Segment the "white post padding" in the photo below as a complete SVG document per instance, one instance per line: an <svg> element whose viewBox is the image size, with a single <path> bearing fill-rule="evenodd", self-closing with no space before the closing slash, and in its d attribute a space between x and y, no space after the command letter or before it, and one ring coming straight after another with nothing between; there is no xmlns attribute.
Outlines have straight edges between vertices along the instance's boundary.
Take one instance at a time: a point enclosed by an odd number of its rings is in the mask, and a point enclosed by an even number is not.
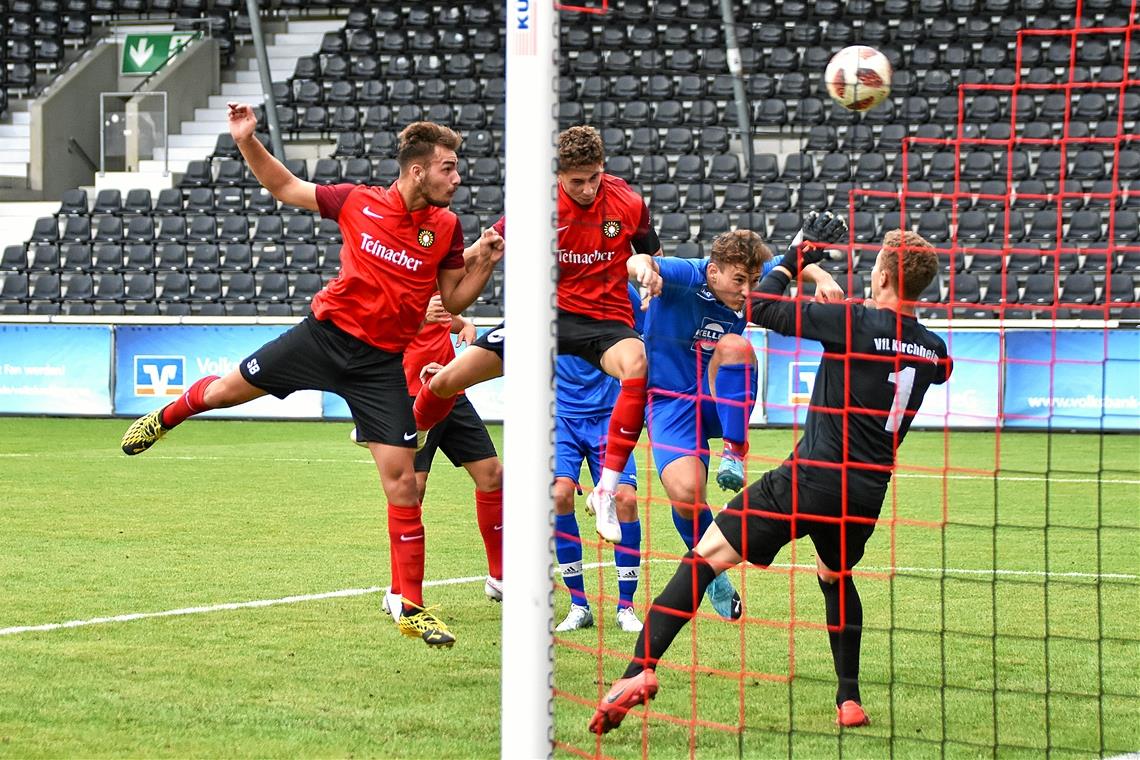
<svg viewBox="0 0 1140 760"><path fill-rule="evenodd" d="M502 615L501 754L503 758L544 758L553 755L553 429L556 277L555 236L557 206L555 200L555 100L557 19L553 4L524 0L508 0L506 11L507 39L505 154L505 207L506 223L505 306L506 330L504 372L505 411L504 420L504 595Z"/></svg>

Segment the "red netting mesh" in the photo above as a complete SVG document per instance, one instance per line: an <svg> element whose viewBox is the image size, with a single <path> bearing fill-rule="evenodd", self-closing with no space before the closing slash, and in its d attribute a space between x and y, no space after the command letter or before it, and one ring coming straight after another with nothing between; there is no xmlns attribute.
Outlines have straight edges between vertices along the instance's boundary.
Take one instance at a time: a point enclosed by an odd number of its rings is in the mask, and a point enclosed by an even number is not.
<svg viewBox="0 0 1140 760"><path fill-rule="evenodd" d="M1116 320L1136 313L1135 285L1121 264L1140 254L1140 159L1140 53L1136 7L1128 5L1130 24L1086 27L1078 1L1070 28L1022 30L1016 36L1014 82L963 84L957 88L957 119L950 137L909 136L902 141L897 189L857 187L846 198L851 230L848 268L837 278L850 294L863 292L856 259L879 251L881 220L860 215L867 199L898 199L899 226L915 227L939 247L943 290L915 304L945 337L958 374L993 378L992 400L978 403L933 387L927 397L934 408L907 439L867 557L853 571L864 600L862 691L873 725L848 731L834 727L834 677L811 545L793 541L766 570L743 565L728 572L745 603L741 621L724 621L703 604L658 667L663 691L647 707L634 709L618 731L598 738L585 730L594 707L631 658L634 636L617 630L612 611L618 599L610 545L583 538L588 593L597 630L556 634L556 745L558 754L588 757L680 757L1033 755L1089 756L1136 750L1140 679L1134 668L1140 591L1136 571L1140 485L1136 436L1113 437L1104 431L1136 428L1120 414L1134 412L1140 352ZM643 618L685 551L668 519L671 508L643 439L639 472L643 563L636 605ZM780 463L800 434L807 399L795 397L791 373L819 362L819 344L798 340L761 343L760 363L788 369L787 396L764 399L769 418L783 414L789 422L754 441L747 463L748 482ZM1031 81L1022 57L1030 46L1061 73L1054 81ZM992 279L985 300L957 276L966 263ZM1010 379L1037 383L1039 394L1007 409ZM927 180L936 154L951 173L937 185ZM1089 64L1087 47L1105 46L1113 63ZM1087 378L1090 401L1073 395L1074 373ZM565 587L556 582L556 620L569 604ZM991 235L974 234L977 212L993 223ZM924 215L935 207L945 212L947 227ZM978 350L979 328L993 346ZM712 485L708 502L724 501Z"/></svg>

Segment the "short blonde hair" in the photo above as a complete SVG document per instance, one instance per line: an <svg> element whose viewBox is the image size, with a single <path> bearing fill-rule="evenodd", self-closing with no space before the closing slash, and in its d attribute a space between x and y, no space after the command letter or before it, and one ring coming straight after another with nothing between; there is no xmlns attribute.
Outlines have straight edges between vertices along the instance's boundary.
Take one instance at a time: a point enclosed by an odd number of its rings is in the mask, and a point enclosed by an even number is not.
<svg viewBox="0 0 1140 760"><path fill-rule="evenodd" d="M902 299L908 301L915 301L934 278L939 268L939 264L936 251L929 242L916 232L899 229L887 231L883 241L880 265L888 274L892 286ZM901 271L899 264L901 258Z"/></svg>
<svg viewBox="0 0 1140 760"><path fill-rule="evenodd" d="M751 275L758 275L764 264L772 258L772 251L757 233L750 230L739 229L719 234L713 241L710 253L710 260L720 268L728 266L740 265Z"/></svg>

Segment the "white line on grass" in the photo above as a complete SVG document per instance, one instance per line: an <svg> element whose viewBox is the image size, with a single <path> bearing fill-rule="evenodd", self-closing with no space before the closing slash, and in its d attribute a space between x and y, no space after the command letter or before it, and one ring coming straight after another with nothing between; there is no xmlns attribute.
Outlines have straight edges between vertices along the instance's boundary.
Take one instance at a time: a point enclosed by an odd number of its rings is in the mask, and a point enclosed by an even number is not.
<svg viewBox="0 0 1140 760"><path fill-rule="evenodd" d="M384 587L374 586L311 594L289 596L280 598L216 604L183 608L154 612L134 613L54 623L0 628L0 636L34 632L41 632L103 624L128 622L145 619L180 616L252 608L257 608L371 594L381 591ZM1063 572L939 568L895 567L896 572L932 575L967 575L1022 576L1048 578L1080 578L1134 581L1140 579L1140 575L1131 574ZM456 585L485 581L485 576L470 576L423 582L425 587ZM776 564L777 569L814 569L815 564ZM596 569L609 566L611 563L587 563L582 569ZM889 572L891 568L879 567L863 567L866 572ZM648 560L654 563L674 562L666 559Z"/></svg>
<svg viewBox="0 0 1140 760"><path fill-rule="evenodd" d="M896 474L895 478L910 479L924 479L975 480L990 481L996 478L1004 482L1099 483L1140 485L1140 479L1092 477L1086 478L1072 478L1052 476L1019 476L1000 474L955 474L917 473L902 472ZM371 459L349 458L284 457L244 457L249 461L259 461L277 463L343 464L346 463L375 465ZM147 460L194 461L208 461L231 462L233 457L193 455L172 455L150 454ZM23 458L48 456L50 452L36 453L0 452L0 458ZM71 459L75 458L75 453L68 453L67 457ZM91 458L103 458L100 454ZM111 458L118 458L117 454Z"/></svg>

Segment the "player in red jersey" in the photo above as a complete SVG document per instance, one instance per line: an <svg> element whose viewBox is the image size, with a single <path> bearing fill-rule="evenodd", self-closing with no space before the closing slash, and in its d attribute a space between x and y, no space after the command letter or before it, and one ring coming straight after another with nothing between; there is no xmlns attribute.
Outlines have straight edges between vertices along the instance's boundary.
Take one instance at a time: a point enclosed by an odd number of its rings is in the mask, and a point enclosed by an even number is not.
<svg viewBox="0 0 1140 760"><path fill-rule="evenodd" d="M419 501L424 502L430 469L437 451L442 451L455 466L464 466L474 483L477 522L484 544L489 568L483 592L493 601L502 601L502 465L486 427L475 408L465 396L459 396L453 410L443 422L432 428L425 446L415 454L415 468ZM458 343L471 345L475 338L475 324L460 316L454 316L443 308L440 297L436 294L430 301L421 330L404 353L403 366L410 396L414 397L422 385L422 379L437 373L457 356L450 336L456 333ZM401 612L399 572L393 552L392 584L386 593L383 607L398 623ZM364 447L369 446L354 427L350 436L353 442Z"/></svg>
<svg viewBox="0 0 1140 760"><path fill-rule="evenodd" d="M622 386L610 420L601 478L587 500L587 509L595 514L597 534L611 543L622 539L614 498L619 478L643 428L646 399L646 353L641 337L633 328L634 318L626 283L632 278L651 296L660 292L660 278L655 269L631 257L635 252L658 255L662 252L644 200L620 178L604 173L604 152L600 135L592 126L576 126L563 131L558 138L558 352L579 356L620 381ZM418 430L428 430L446 416L456 394L462 389L503 374L504 329L502 325L477 340L473 347L422 387L414 405ZM494 225L503 234L505 219Z"/></svg>
<svg viewBox="0 0 1140 760"><path fill-rule="evenodd" d="M406 636L421 638L430 646L451 646L456 639L442 622L424 607L422 595L424 533L413 468L415 425L401 363L403 350L418 332L429 299L438 290L445 308L456 314L476 299L504 251L500 234L490 229L465 251L459 221L448 207L459 182L456 151L462 139L449 128L428 122L414 123L401 132L397 156L401 175L389 188L351 185L318 186L295 176L254 137L256 120L249 105L229 104L229 131L256 179L283 204L316 211L338 222L343 238L340 274L313 298L311 316L256 351L225 377L209 376L196 381L178 400L135 421L122 438L122 450L130 456L147 450L167 432L194 414L241 404L270 393L281 399L300 389L326 390L344 397L362 434L368 439L388 503L388 528L393 547L397 547L404 607L399 627Z"/></svg>

